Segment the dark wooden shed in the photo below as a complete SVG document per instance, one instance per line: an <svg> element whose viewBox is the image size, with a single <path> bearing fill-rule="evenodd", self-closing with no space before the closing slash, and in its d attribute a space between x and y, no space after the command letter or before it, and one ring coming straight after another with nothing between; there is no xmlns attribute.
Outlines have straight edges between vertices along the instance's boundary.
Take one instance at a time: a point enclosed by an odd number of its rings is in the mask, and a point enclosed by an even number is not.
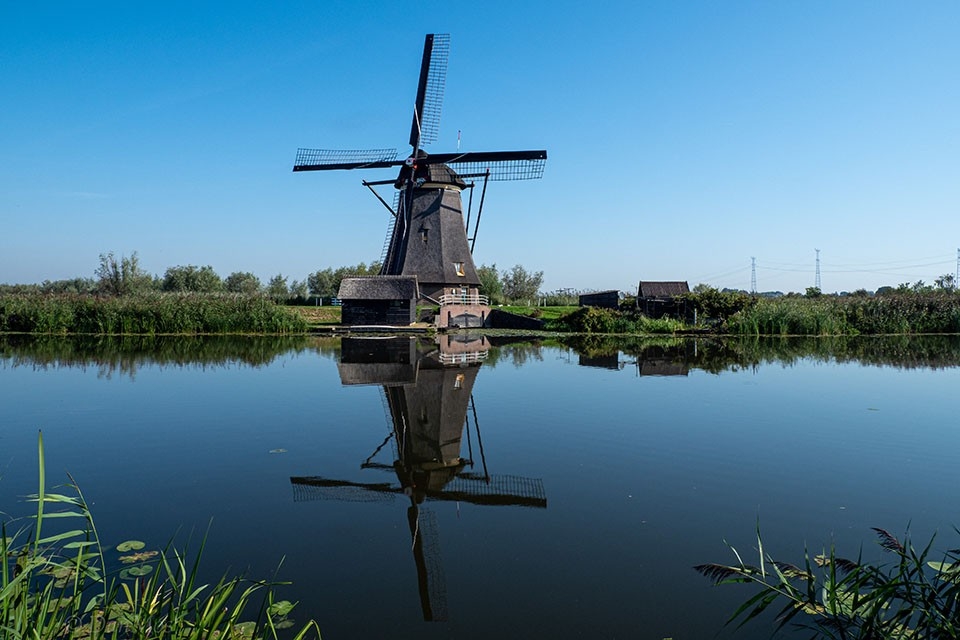
<svg viewBox="0 0 960 640"><path fill-rule="evenodd" d="M338 296L342 304L342 325L369 325L406 326L416 322L416 303L419 297L417 278L413 276L368 276L344 278L341 283Z"/></svg>
<svg viewBox="0 0 960 640"><path fill-rule="evenodd" d="M680 317L684 316L686 311L685 306L677 297L690 291L687 281L640 281L638 288L637 307L646 316L652 318L658 318L666 316L675 316Z"/></svg>
<svg viewBox="0 0 960 640"><path fill-rule="evenodd" d="M620 298L618 290L609 290L607 291L581 294L578 299L579 306L587 306L618 309Z"/></svg>

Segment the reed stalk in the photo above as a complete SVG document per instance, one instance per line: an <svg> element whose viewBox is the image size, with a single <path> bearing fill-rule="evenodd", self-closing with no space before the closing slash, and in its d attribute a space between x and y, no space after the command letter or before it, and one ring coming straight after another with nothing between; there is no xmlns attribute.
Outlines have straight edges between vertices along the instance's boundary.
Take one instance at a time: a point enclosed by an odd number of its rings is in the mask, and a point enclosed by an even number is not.
<svg viewBox="0 0 960 640"><path fill-rule="evenodd" d="M269 334L304 333L308 323L302 316L263 296L233 294L155 293L108 297L83 294L57 294L22 293L0 295L0 332L17 332L47 334L145 335L222 334L252 333Z"/></svg>
<svg viewBox="0 0 960 640"><path fill-rule="evenodd" d="M39 479L37 493L29 498L37 507L31 525L21 526L8 537L9 522L0 522L0 638L7 640L250 640L278 640L283 629L290 629L292 640L320 639L319 626L311 620L296 630L289 616L294 604L275 598L275 587L285 583L250 579L241 576L221 578L216 584L198 584L199 566L207 536L191 565L186 562L186 553L170 548L160 551L141 551L120 560L128 563L123 570L111 569L87 502L72 477L61 494L47 490L43 437L38 438ZM141 548L143 544L132 540L119 548L124 550ZM61 523L81 521L79 528L63 527ZM256 618L249 621L247 611L257 607Z"/></svg>
<svg viewBox="0 0 960 640"><path fill-rule="evenodd" d="M894 560L889 564L865 562L861 556L854 560L838 557L833 548L812 558L805 552L803 567L776 560L764 552L758 526L757 537L758 563L749 565L732 546L737 563L729 565L711 563L699 565L693 568L716 584L751 584L758 588L755 594L741 604L728 620L728 624L739 621L738 628L776 606L776 631L790 624L814 633L812 638L853 640L960 639L960 550L955 549L940 553L932 551L933 539L922 548L915 547L908 535L899 539L883 529L875 528L879 547Z"/></svg>

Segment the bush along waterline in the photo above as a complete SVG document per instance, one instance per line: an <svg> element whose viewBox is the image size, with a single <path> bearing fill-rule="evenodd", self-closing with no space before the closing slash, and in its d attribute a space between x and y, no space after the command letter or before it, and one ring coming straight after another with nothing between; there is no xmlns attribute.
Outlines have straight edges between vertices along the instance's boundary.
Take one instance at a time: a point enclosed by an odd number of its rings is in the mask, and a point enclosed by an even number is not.
<svg viewBox="0 0 960 640"><path fill-rule="evenodd" d="M52 493L46 489L43 437L38 438L39 480L37 493L29 498L37 507L31 523L16 527L17 520L0 523L0 637L9 640L278 640L281 631L294 640L320 639L319 626L312 620L297 628L290 616L294 606L290 601L276 599L275 588L285 583L224 576L215 584L198 584L198 570L206 537L191 562L187 553L175 549L149 550L141 541L129 540L109 549L103 545L83 494L72 477L66 486Z"/></svg>

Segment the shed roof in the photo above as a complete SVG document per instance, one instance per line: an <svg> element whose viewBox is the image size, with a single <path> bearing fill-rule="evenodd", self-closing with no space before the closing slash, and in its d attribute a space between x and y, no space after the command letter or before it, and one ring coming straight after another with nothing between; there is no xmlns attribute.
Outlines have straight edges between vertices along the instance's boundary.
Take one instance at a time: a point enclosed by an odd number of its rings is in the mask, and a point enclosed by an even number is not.
<svg viewBox="0 0 960 640"><path fill-rule="evenodd" d="M341 283L337 296L342 300L406 300L418 298L418 286L416 276L388 276L360 276L344 278Z"/></svg>
<svg viewBox="0 0 960 640"><path fill-rule="evenodd" d="M602 296L614 294L619 296L619 290L613 289L614 290L609 290L590 292L580 294L580 296Z"/></svg>
<svg viewBox="0 0 960 640"><path fill-rule="evenodd" d="M640 281L638 291L638 298L661 297L670 297L690 292L687 281Z"/></svg>

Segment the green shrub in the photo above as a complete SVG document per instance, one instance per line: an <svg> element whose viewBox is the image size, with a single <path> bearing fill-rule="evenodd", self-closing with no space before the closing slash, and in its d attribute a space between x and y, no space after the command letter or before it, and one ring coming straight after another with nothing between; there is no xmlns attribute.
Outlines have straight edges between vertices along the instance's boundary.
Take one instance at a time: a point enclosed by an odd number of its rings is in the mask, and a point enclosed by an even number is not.
<svg viewBox="0 0 960 640"><path fill-rule="evenodd" d="M585 333L614 333L616 322L615 311L594 307L584 306L561 318L556 322L567 331Z"/></svg>
<svg viewBox="0 0 960 640"><path fill-rule="evenodd" d="M612 309L584 306L547 324L549 329L554 330L581 333L610 334L663 333L671 334L683 329L685 325L679 320L671 318L652 319L638 314L634 311L626 312Z"/></svg>
<svg viewBox="0 0 960 640"><path fill-rule="evenodd" d="M685 327L684 323L674 318L665 317L656 319L640 316L638 322L639 329L641 333L662 334L672 334L684 329Z"/></svg>

